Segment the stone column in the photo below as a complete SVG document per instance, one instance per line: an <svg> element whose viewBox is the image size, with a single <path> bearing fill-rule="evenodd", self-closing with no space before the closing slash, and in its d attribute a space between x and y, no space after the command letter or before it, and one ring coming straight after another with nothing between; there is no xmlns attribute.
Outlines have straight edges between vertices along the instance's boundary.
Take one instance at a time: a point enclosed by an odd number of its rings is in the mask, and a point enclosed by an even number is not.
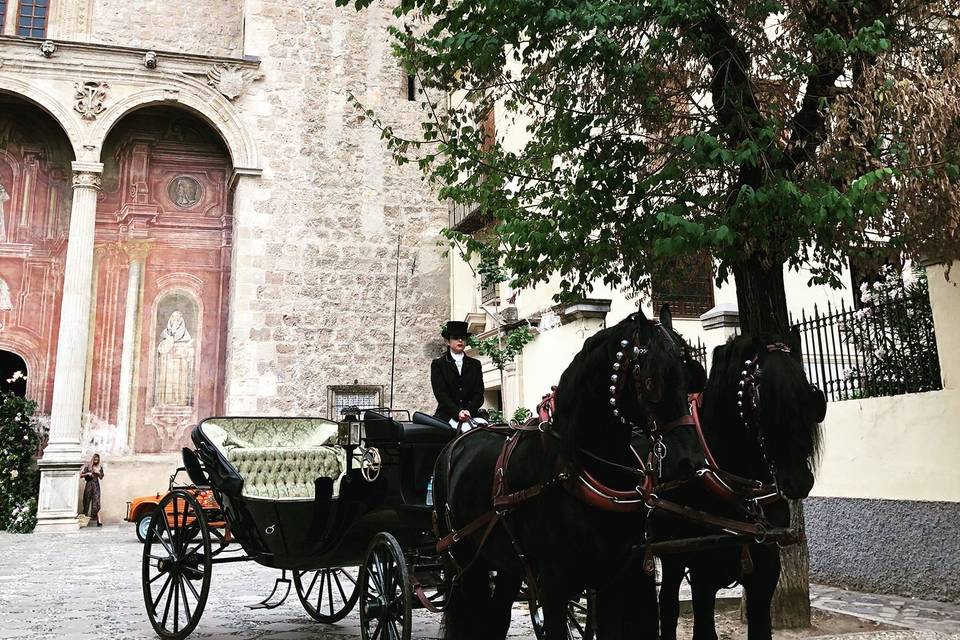
<svg viewBox="0 0 960 640"><path fill-rule="evenodd" d="M714 348L725 343L730 338L739 334L739 313L735 303L726 302L719 304L700 316L701 321L704 331L704 343L706 348L707 362L707 368L710 368Z"/></svg>
<svg viewBox="0 0 960 640"><path fill-rule="evenodd" d="M41 474L37 532L48 532L77 529L79 471L82 466L80 441L84 386L90 324L89 319L91 300L96 205L103 163L73 162L73 197L64 276L49 442L39 463Z"/></svg>
<svg viewBox="0 0 960 640"><path fill-rule="evenodd" d="M225 410L228 415L255 415L258 411L258 401L265 396L259 385L258 362L275 360L276 343L268 341L250 341L251 332L265 328L267 311L255 306L257 290L265 281L267 270L263 267L266 248L265 233L272 223L270 216L258 213L258 203L268 198L270 194L261 190L258 170L235 168L232 182L233 196L233 217L228 324L227 328L226 369Z"/></svg>
<svg viewBox="0 0 960 640"><path fill-rule="evenodd" d="M133 388L134 359L137 351L135 341L137 325L140 315L140 288L144 262L149 251L149 241L131 241L122 246L129 259L128 276L122 344L118 402L117 427L117 441L124 450L132 445L130 428L131 406L134 399Z"/></svg>

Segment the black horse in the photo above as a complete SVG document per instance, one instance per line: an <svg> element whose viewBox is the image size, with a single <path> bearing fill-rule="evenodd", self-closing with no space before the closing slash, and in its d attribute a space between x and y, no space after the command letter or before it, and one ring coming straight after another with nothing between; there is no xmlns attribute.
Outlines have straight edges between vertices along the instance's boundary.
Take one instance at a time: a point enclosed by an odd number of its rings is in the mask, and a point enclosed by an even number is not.
<svg viewBox="0 0 960 640"><path fill-rule="evenodd" d="M707 446L718 468L741 477L758 480L774 488L761 511L769 523L782 528L790 525L790 509L785 499L804 499L811 491L820 450L820 423L825 416L826 402L823 393L809 382L796 355L798 350L789 348L776 338L762 340L744 334L715 349L702 405L702 427ZM661 640L675 640L679 608L679 590L686 566L689 570L694 612L694 640L716 640L714 609L717 591L739 580L745 589L749 640L769 640L771 636L770 604L780 576L779 551L777 545L753 543L746 547L723 547L710 550L663 556L660 598ZM736 504L701 489L698 496L687 492L677 500L715 514L742 519L746 503ZM698 535L697 528L687 527L684 535Z"/></svg>
<svg viewBox="0 0 960 640"><path fill-rule="evenodd" d="M689 477L703 462L704 454L693 429L667 428L688 416L687 390L704 384L704 368L687 358L672 328L668 309L664 308L660 323L650 322L640 312L589 338L562 376L557 388L554 420L547 433L525 432L512 450L504 477L511 492L546 484L541 494L506 509L490 529L480 527L450 547L456 577L445 610L446 637L458 640L493 640L507 636L512 605L524 579L539 585L537 596L543 607L545 637L549 640L567 639L566 604L587 588L597 589L597 634L605 639L658 635L655 585L651 577L639 581L631 563L631 550L642 534L646 511L638 493L633 504L606 501L607 509L587 504L590 499L605 501L585 484L581 473L588 471L599 486L633 490L638 484L638 456L632 453L630 441L653 429L662 434L667 454L662 461L663 478ZM439 536L447 536L491 512L494 471L504 450L506 433L475 429L441 452L435 471L434 490ZM646 610L638 613L637 602L645 603Z"/></svg>

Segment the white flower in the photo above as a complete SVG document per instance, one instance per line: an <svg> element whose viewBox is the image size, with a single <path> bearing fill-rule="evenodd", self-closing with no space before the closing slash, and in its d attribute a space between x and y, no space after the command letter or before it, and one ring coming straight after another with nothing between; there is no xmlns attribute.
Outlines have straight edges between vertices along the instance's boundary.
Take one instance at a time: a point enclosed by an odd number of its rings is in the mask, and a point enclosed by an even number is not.
<svg viewBox="0 0 960 640"><path fill-rule="evenodd" d="M22 414L18 412L14 418L14 421L20 421L22 417Z"/></svg>
<svg viewBox="0 0 960 640"><path fill-rule="evenodd" d="M10 476L13 478L17 478L19 474L19 471L16 469L14 469L10 471Z"/></svg>

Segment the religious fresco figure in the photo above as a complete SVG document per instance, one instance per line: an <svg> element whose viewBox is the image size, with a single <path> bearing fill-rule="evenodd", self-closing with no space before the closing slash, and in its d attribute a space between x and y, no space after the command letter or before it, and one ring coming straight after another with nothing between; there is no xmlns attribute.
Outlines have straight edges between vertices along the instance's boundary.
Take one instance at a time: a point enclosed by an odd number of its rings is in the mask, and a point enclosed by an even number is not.
<svg viewBox="0 0 960 640"><path fill-rule="evenodd" d="M12 309L12 300L9 286L3 278L0 278L0 311Z"/></svg>
<svg viewBox="0 0 960 640"><path fill-rule="evenodd" d="M165 328L160 335L157 350L157 360L155 386L155 406L193 406L193 378L195 358L194 340L190 334L181 311L175 309L170 315Z"/></svg>
<svg viewBox="0 0 960 640"><path fill-rule="evenodd" d="M10 197L3 184L0 184L0 242L6 242L6 228L5 224L6 202L10 200Z"/></svg>

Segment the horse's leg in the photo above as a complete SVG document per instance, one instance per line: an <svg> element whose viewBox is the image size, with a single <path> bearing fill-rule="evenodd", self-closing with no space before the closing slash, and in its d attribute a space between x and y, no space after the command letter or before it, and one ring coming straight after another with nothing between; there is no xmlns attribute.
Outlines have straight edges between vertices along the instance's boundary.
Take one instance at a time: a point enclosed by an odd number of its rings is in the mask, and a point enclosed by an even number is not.
<svg viewBox="0 0 960 640"><path fill-rule="evenodd" d="M754 566L752 573L743 580L743 585L746 592L746 604L748 627L748 640L771 640L772 636L771 607L773 597L780 575L780 561L778 548L761 545L751 545L750 550Z"/></svg>
<svg viewBox="0 0 960 640"><path fill-rule="evenodd" d="M629 601L634 605L625 607L622 622L622 638L642 638L646 640L657 640L659 629L659 614L656 589L656 576L646 574L641 568L639 562L634 562L635 571L631 571L625 579Z"/></svg>
<svg viewBox="0 0 960 640"><path fill-rule="evenodd" d="M628 639L658 640L658 607L655 578L642 571L639 561L633 563L625 570L621 571L622 575L597 592L595 622L597 640L624 640Z"/></svg>
<svg viewBox="0 0 960 640"><path fill-rule="evenodd" d="M709 572L709 566L698 567L694 564L690 569L690 575L694 623L693 628L693 640L718 640L715 626L715 602L718 589L717 582Z"/></svg>
<svg viewBox="0 0 960 640"><path fill-rule="evenodd" d="M506 638L509 631L512 614L512 609L523 580L520 576L502 571L498 571L494 585L494 590L488 613L492 627L490 639Z"/></svg>
<svg viewBox="0 0 960 640"><path fill-rule="evenodd" d="M453 583L444 613L443 631L445 640L486 640L492 637L493 625L489 614L491 601L490 578L487 570L479 567L472 567Z"/></svg>
<svg viewBox="0 0 960 640"><path fill-rule="evenodd" d="M679 592L684 575L684 561L677 557L663 556L661 560L662 572L659 598L660 636L661 640L676 640L679 614Z"/></svg>

